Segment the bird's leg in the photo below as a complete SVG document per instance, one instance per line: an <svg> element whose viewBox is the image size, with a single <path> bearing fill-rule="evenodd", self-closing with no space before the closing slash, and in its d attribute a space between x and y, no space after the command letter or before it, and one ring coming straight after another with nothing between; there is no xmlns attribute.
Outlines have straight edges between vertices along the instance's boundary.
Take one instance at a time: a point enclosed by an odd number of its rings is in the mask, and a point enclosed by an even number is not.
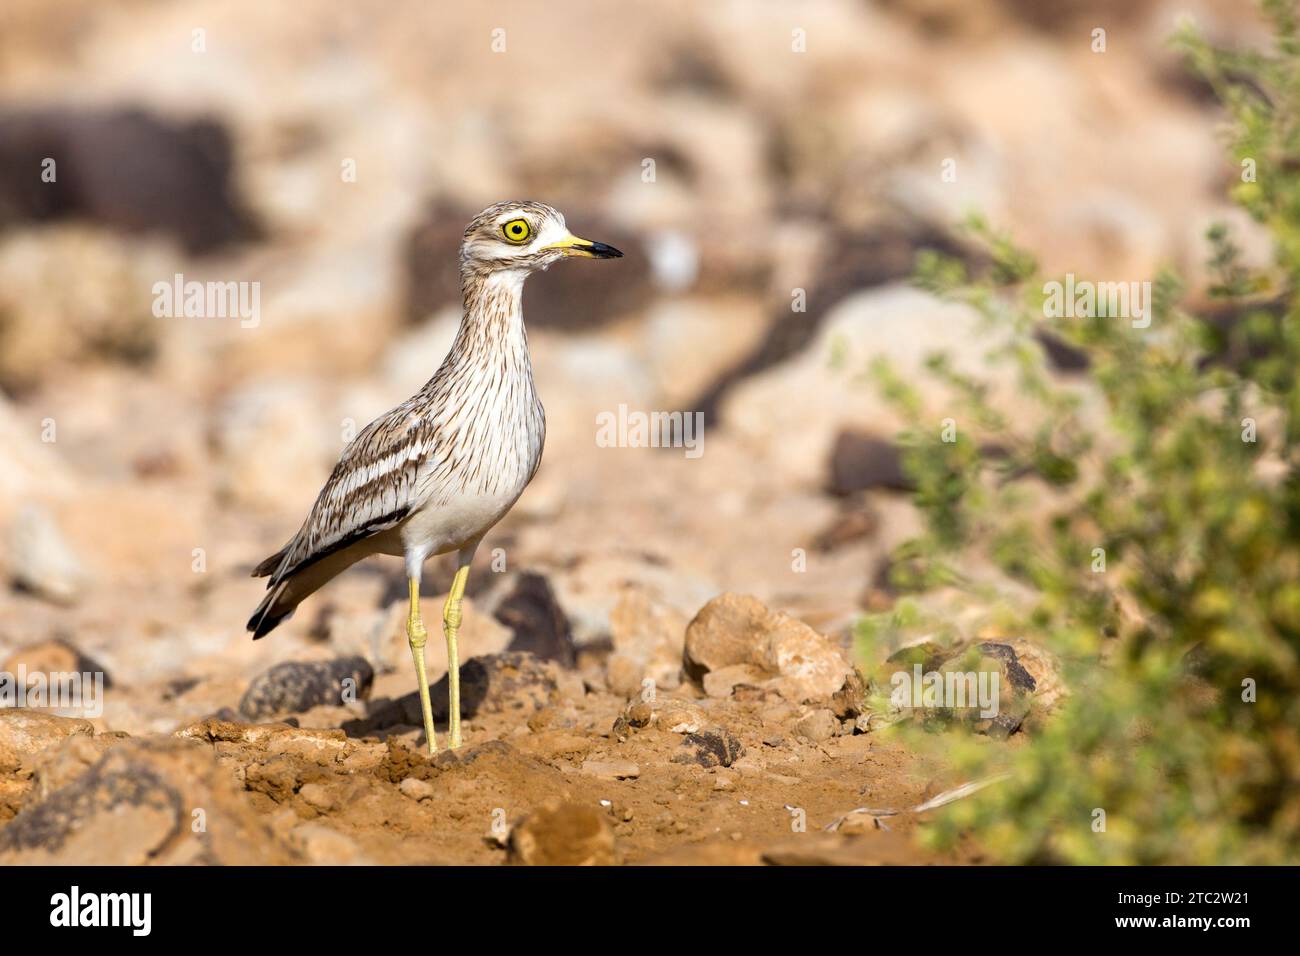
<svg viewBox="0 0 1300 956"><path fill-rule="evenodd" d="M461 744L460 719L460 693L457 642L458 632L461 622L461 602L464 594L469 568L468 563L460 565L454 577L443 611L444 630L447 646L449 689L449 727L450 749L457 749Z"/></svg>
<svg viewBox="0 0 1300 956"><path fill-rule="evenodd" d="M419 608L419 579L411 576L408 580L409 588L410 610L407 626L408 639L416 669L423 721L430 754L436 752L437 747L424 654L428 633L421 618Z"/></svg>

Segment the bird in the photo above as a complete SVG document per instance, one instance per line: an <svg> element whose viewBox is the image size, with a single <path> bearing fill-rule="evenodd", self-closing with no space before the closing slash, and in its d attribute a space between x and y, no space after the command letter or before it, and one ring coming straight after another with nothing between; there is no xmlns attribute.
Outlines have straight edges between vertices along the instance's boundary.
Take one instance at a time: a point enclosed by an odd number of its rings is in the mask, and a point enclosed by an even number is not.
<svg viewBox="0 0 1300 956"><path fill-rule="evenodd" d="M415 394L365 426L344 449L299 530L284 547L257 565L252 576L268 578L266 594L246 625L257 641L293 614L301 602L359 560L377 554L404 557L409 601L406 631L415 669L428 752L438 751L424 655L428 634L421 615L419 595L423 565L428 557L456 552L456 569L442 613L449 677L449 748L461 747L459 665L457 644L463 595L474 554L485 534L506 515L535 475L541 460L545 436L545 412L535 388L522 307L523 286L528 275L566 258L611 259L624 255L613 246L572 235L561 212L539 201L509 201L492 204L473 217L464 231L459 257L463 312L454 341L434 376Z"/></svg>

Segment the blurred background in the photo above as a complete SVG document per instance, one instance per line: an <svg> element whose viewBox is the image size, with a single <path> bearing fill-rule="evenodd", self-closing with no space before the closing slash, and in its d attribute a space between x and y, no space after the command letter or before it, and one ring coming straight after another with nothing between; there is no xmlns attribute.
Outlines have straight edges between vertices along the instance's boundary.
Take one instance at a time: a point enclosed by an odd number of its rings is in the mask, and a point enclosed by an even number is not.
<svg viewBox="0 0 1300 956"><path fill-rule="evenodd" d="M1237 47L1263 43L1264 29L1238 0L937 0L454 4L396 0L374 8L328 2L6 0L0 15L0 660L33 646L90 656L128 686L165 692L112 695L105 722L133 733L158 732L232 702L249 677L279 659L362 651L390 663L392 691L408 691L398 562L369 561L316 596L272 640L252 645L242 627L262 588L247 572L293 534L344 444L366 422L416 390L438 367L460 317L455 254L467 218L501 198L535 198L561 208L575 232L624 249L620 263L569 263L529 280L524 307L549 433L536 482L481 550L470 597L486 605L492 559L544 575L582 648L609 648L611 614L628 602L681 628L709 597L727 590L751 593L846 641L856 616L878 606L883 556L919 527L891 439L899 421L861 374L873 357L888 356L905 375L939 344L961 351L975 320L908 284L918 249L965 253L952 223L976 209L1038 253L1045 271L1137 282L1172 264L1198 289L1210 221L1236 222L1248 254L1267 249L1223 197L1235 171L1216 140L1217 107L1165 43L1180 15L1192 15L1211 42ZM596 446L595 415L619 407L705 414L704 455ZM260 283L260 320L155 317L152 287L181 273L186 280ZM590 685L635 686L641 674L607 674L595 650L582 662ZM469 621L469 655L490 646L496 632ZM445 588L444 567L428 574L426 590ZM56 159L55 181L42 181L45 158ZM1061 374L1078 372L1061 348Z"/></svg>

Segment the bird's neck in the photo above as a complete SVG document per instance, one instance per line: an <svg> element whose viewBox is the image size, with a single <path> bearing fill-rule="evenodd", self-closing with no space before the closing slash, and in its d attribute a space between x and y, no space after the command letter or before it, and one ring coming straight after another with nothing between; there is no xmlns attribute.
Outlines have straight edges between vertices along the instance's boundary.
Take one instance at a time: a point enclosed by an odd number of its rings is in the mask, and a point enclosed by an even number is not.
<svg viewBox="0 0 1300 956"><path fill-rule="evenodd" d="M463 313L455 345L473 351L483 348L521 351L527 360L527 342L522 309L523 284L527 274L522 271L503 270L484 273L462 271Z"/></svg>

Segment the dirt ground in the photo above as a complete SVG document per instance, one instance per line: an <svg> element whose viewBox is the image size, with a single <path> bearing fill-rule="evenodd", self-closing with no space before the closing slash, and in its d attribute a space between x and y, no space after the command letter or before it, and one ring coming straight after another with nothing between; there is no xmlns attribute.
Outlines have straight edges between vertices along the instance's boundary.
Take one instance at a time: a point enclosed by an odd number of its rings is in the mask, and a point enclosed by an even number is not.
<svg viewBox="0 0 1300 956"><path fill-rule="evenodd" d="M372 11L324 0L277 4L254 0L61 0L5 0L0 34L0 674L98 672L110 680L90 719L0 706L0 863L926 862L935 859L913 839L926 814L858 814L825 831L851 810L906 811L966 781L910 752L866 702L856 624L899 599L886 584L892 552L921 528L895 444L901 419L866 373L881 358L917 388L936 423L963 413L924 371L931 352L951 349L955 371L988 377L992 404L1014 392L1014 372L985 367L978 316L909 283L923 248L972 259L953 224L974 209L1040 255L1044 271L1135 281L1170 263L1200 288L1206 225L1227 217L1248 256L1270 254L1228 202L1210 98L1182 72L1167 42L1183 0L1101 3L1111 45L1092 50L1092 8L1011 0L828 0L796 5L663 2L458 5L396 0ZM578 234L622 248L622 260L562 263L529 279L523 306L537 387L548 414L545 456L533 483L481 546L470 580L461 655L467 669L465 748L428 759L415 711L400 561L369 559L329 584L266 640L251 642L243 624L263 593L249 571L295 532L344 446L369 421L415 392L438 368L461 318L456 255L466 221L504 198L546 200ZM620 409L700 415L702 448L607 447L597 439L597 417ZM177 277L258 288L257 319L158 314L152 289ZM1249 46L1260 27L1234 0L1198 0L1195 12L1213 41ZM1050 659L1008 642L992 666L1028 668L1039 711L1059 697ZM423 590L430 630L452 573L447 558L428 562ZM932 608L965 641L988 639L978 607ZM445 652L436 632L428 645L436 700L446 701ZM730 615L711 628L693 624L717 600ZM1087 377L1065 357L1056 368L1087 392ZM1011 750L1029 726L1005 739L954 729ZM57 181L35 181L44 157L57 158Z"/></svg>

